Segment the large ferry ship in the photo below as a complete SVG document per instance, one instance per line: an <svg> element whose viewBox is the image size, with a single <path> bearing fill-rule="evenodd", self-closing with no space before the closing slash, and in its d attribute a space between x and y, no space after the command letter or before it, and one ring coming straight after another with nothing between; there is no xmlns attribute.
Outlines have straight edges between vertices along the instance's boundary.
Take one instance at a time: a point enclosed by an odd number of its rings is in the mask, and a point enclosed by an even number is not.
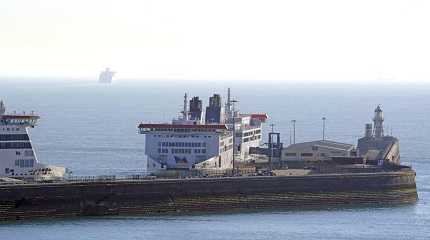
<svg viewBox="0 0 430 240"><path fill-rule="evenodd" d="M61 179L65 176L66 170L64 167L53 166L40 163L37 158L28 133L28 129L35 127L40 117L34 113L26 114L6 113L6 109L3 101L0 101L0 177L9 177L17 179L34 180L56 180Z"/></svg>
<svg viewBox="0 0 430 240"><path fill-rule="evenodd" d="M235 162L239 162L247 159L249 155L249 148L260 146L262 138L262 125L268 118L267 114L263 113L258 113L244 114L235 110L235 101L231 99L230 88L228 91L227 103L223 105L221 97L218 93L209 98L209 103L204 113L203 108L202 100L197 96L188 101L188 97L186 93L184 97L183 110L179 118L175 119L170 123L141 123L138 127L140 133L146 135L145 148L145 152L147 156L147 168L148 172L153 173L161 170L188 170L196 168L203 169L233 169Z"/></svg>

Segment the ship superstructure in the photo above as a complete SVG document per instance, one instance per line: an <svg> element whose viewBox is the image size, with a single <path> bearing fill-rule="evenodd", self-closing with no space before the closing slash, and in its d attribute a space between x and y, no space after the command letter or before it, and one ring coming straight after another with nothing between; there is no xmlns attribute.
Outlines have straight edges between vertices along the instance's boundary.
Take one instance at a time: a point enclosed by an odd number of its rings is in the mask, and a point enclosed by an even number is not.
<svg viewBox="0 0 430 240"><path fill-rule="evenodd" d="M262 137L262 124L265 123L269 116L265 113L242 113L234 108L237 101L231 98L231 93L230 88L228 88L227 99L225 106L225 111L226 121L228 125L229 129L235 132L235 147L234 151L235 155L239 161L244 161L249 160L249 151L250 147L257 147L261 145Z"/></svg>
<svg viewBox="0 0 430 240"><path fill-rule="evenodd" d="M188 97L185 93L183 109L179 118L174 120L170 123L142 123L138 126L141 134L145 134L146 138L145 145L145 152L147 156L148 162L147 168L149 172L155 172L158 170L187 170L195 168L210 169L231 169L234 167L233 158L235 162L243 160L249 155L249 146L259 146L261 143L261 130L262 124L267 118L267 114L242 114L234 109L234 103L230 98L230 91L229 89L227 103L223 106L221 95L215 94L209 98L209 104L204 114L202 101L197 97L193 97L189 102L188 108Z"/></svg>
<svg viewBox="0 0 430 240"><path fill-rule="evenodd" d="M237 113L235 117L233 118L235 123L235 155L238 157L239 161L244 161L249 160L249 151L250 147L258 147L261 145L262 137L262 124L266 121L268 117L266 113L243 114Z"/></svg>
<svg viewBox="0 0 430 240"><path fill-rule="evenodd" d="M62 178L65 176L66 168L54 166L49 166L38 162L35 152L28 133L28 129L35 127L40 117L32 112L29 114L24 113L20 114L13 113L11 114L7 113L3 101L0 101L0 177L7 177L24 179L45 180L50 180Z"/></svg>

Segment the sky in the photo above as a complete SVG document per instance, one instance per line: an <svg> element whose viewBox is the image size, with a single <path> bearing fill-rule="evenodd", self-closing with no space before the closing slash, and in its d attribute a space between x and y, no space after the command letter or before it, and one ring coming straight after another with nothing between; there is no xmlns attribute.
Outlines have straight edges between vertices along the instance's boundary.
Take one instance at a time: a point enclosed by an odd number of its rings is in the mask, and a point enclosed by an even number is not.
<svg viewBox="0 0 430 240"><path fill-rule="evenodd" d="M116 1L102 0L0 0L0 77L56 77L96 79L100 71L107 66L117 72L116 79L155 80L167 80L284 81L328 81L355 82L359 81L418 82L430 82L430 0L310 0L282 1L224 0L211 1L201 0L120 0Z"/></svg>

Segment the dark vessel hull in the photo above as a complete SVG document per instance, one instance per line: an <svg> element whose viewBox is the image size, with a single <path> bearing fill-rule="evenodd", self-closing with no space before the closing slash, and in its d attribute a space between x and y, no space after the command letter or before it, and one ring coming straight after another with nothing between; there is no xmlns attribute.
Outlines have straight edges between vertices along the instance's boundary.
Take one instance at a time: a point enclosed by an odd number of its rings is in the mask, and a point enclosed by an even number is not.
<svg viewBox="0 0 430 240"><path fill-rule="evenodd" d="M333 174L300 176L276 176L216 178L182 179L170 179L113 181L37 184L29 184L0 186L0 220L16 220L21 219L83 216L128 215L136 214L143 215L202 212L208 212L241 209L259 209L288 208L353 204L389 205L394 204L413 203L417 201L417 194L415 180L415 172L411 170L392 172L368 173Z"/></svg>

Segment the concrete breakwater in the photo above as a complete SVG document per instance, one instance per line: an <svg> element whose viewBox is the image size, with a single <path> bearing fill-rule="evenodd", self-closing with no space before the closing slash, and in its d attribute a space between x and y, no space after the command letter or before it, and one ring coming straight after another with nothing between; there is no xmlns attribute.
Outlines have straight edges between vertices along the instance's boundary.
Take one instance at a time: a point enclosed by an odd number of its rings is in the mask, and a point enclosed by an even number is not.
<svg viewBox="0 0 430 240"><path fill-rule="evenodd" d="M192 212L208 212L237 209L293 208L297 207L354 204L388 204L413 203L417 201L417 194L415 180L415 173L412 169L392 172L333 174L297 176L267 176L212 178L168 179L85 182L71 182L36 184L0 185L0 220L11 220L52 217L119 215L139 214L144 215Z"/></svg>

